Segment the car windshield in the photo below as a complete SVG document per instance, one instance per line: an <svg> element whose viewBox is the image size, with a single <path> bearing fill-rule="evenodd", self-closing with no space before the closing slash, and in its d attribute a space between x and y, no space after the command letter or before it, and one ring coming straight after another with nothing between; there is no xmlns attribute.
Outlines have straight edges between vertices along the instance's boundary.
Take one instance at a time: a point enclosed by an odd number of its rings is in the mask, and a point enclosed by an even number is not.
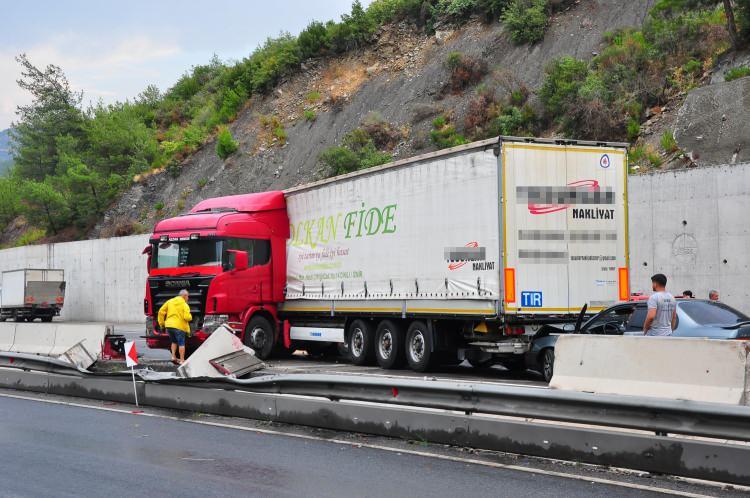
<svg viewBox="0 0 750 498"><path fill-rule="evenodd" d="M222 263L221 241L213 240L191 240L189 241L180 241L162 242L154 244L154 254L152 258L154 268L168 268L202 266L220 266Z"/></svg>
<svg viewBox="0 0 750 498"><path fill-rule="evenodd" d="M738 311L722 303L705 301L683 301L678 303L679 308L689 317L694 321L700 325L719 324L733 325L740 322L749 321L749 317Z"/></svg>

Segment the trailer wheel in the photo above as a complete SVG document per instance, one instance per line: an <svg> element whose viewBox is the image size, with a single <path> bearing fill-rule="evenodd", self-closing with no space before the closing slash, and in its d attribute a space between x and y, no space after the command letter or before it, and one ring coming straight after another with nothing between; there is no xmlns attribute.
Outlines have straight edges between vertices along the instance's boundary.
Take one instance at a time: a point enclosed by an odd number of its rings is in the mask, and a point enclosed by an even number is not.
<svg viewBox="0 0 750 498"><path fill-rule="evenodd" d="M550 348L545 348L541 354L542 374L546 382L550 382L552 378L554 371L554 349Z"/></svg>
<svg viewBox="0 0 750 498"><path fill-rule="evenodd" d="M348 335L349 353L352 363L359 366L372 364L374 357L374 344L372 326L368 321L358 319L351 322Z"/></svg>
<svg viewBox="0 0 750 498"><path fill-rule="evenodd" d="M405 335L400 325L394 321L388 320L383 320L378 324L375 335L375 355L377 362L381 368L386 369L400 368L404 364L405 356Z"/></svg>
<svg viewBox="0 0 750 498"><path fill-rule="evenodd" d="M412 370L419 372L427 371L430 367L433 355L432 346L432 337L426 324L421 321L414 321L410 326L406 335L406 342L405 347L407 360Z"/></svg>
<svg viewBox="0 0 750 498"><path fill-rule="evenodd" d="M269 358L273 351L275 343L275 330L271 323L263 316L257 315L250 319L246 327L243 339L244 344L254 350L258 358L265 360Z"/></svg>
<svg viewBox="0 0 750 498"><path fill-rule="evenodd" d="M42 318L41 316L41 321L44 322L52 322L53 318L52 316L43 316Z"/></svg>

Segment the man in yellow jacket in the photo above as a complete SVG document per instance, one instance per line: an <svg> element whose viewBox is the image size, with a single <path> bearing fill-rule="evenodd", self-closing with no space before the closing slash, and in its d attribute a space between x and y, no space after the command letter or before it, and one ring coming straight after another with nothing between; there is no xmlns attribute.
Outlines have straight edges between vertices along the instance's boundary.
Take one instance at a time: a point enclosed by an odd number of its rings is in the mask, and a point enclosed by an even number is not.
<svg viewBox="0 0 750 498"><path fill-rule="evenodd" d="M186 338L190 333L190 325L189 323L192 319L189 306L187 303L189 295L187 289L182 289L177 296L164 303L158 313L158 321L159 327L163 330L165 326L171 342L171 347L172 363L181 364L185 361L185 346ZM178 348L180 357L178 362L176 355Z"/></svg>

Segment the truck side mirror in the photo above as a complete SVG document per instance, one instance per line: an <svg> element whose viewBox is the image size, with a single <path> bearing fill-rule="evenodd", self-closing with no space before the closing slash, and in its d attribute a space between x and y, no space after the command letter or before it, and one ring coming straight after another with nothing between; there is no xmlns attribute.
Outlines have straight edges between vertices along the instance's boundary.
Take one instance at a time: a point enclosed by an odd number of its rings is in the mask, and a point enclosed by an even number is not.
<svg viewBox="0 0 750 498"><path fill-rule="evenodd" d="M248 269L248 262L249 260L247 251L233 250L228 250L227 252L229 256L229 268L233 270L240 271Z"/></svg>
<svg viewBox="0 0 750 498"><path fill-rule="evenodd" d="M152 245L148 245L143 249L142 254L146 254L148 255L147 260L147 269L151 270L151 263L152 259L153 247Z"/></svg>

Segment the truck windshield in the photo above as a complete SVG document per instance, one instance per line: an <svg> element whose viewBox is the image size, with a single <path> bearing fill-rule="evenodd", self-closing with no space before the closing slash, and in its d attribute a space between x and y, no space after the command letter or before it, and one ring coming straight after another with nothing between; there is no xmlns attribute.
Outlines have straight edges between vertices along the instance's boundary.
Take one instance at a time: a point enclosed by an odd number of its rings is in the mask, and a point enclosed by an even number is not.
<svg viewBox="0 0 750 498"><path fill-rule="evenodd" d="M163 242L154 244L154 252L152 259L154 268L169 268L199 266L220 266L222 262L221 240L199 240L181 241Z"/></svg>

